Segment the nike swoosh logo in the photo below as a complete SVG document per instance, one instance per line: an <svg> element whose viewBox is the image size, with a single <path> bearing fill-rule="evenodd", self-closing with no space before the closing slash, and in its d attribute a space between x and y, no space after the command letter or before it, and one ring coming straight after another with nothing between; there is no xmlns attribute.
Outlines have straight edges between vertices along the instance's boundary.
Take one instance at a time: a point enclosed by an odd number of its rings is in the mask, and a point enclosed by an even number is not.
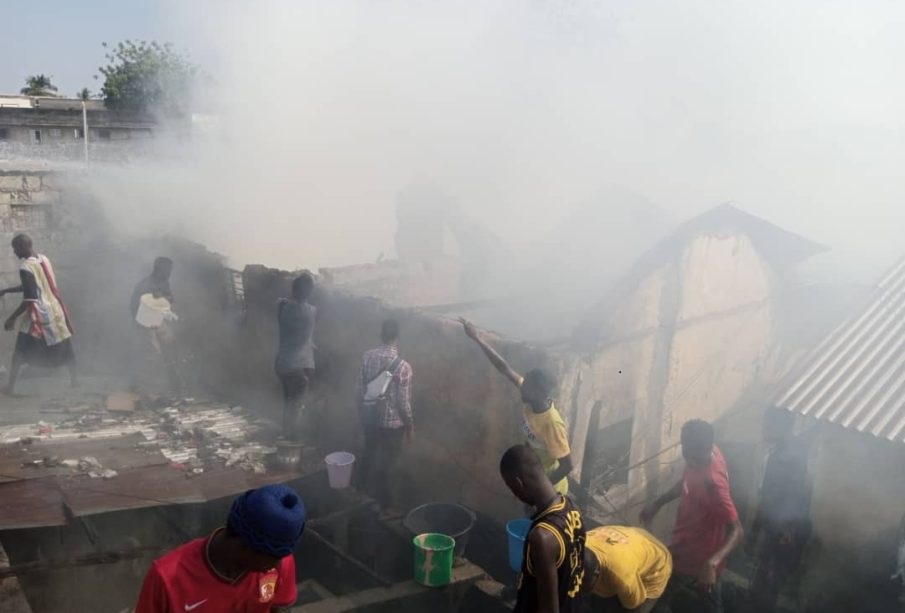
<svg viewBox="0 0 905 613"><path fill-rule="evenodd" d="M209 600L207 599L206 599L190 605L186 603L184 607L185 611L191 611L195 609L203 604Z"/></svg>

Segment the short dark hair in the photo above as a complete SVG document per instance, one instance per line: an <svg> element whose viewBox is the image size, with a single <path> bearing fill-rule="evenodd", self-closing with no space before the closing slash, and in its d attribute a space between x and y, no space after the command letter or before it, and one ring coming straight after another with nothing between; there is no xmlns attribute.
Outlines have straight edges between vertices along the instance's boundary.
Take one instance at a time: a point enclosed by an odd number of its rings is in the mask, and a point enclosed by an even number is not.
<svg viewBox="0 0 905 613"><path fill-rule="evenodd" d="M714 442L714 430L711 424L703 420L698 419L694 419L686 422L683 426L681 432L681 441L683 445L688 445L697 449L713 447Z"/></svg>
<svg viewBox="0 0 905 613"><path fill-rule="evenodd" d="M532 369L525 373L523 384L542 393L546 397L551 397L556 388L557 384L555 376L549 371L545 369Z"/></svg>
<svg viewBox="0 0 905 613"><path fill-rule="evenodd" d="M506 450L501 458L499 467L501 475L522 476L541 469L541 463L539 458L532 448L525 444L519 444L513 446Z"/></svg>
<svg viewBox="0 0 905 613"><path fill-rule="evenodd" d="M306 299L310 296L314 288L314 279L312 275L308 273L303 273L292 281L292 292L294 297Z"/></svg>
<svg viewBox="0 0 905 613"><path fill-rule="evenodd" d="M13 238L11 243L13 247L17 246L21 246L26 248L30 248L33 246L32 239L28 235L23 233L17 235Z"/></svg>
<svg viewBox="0 0 905 613"><path fill-rule="evenodd" d="M160 256L155 259L153 265L153 269L152 269L155 274L161 274L165 271L171 271L173 266L173 261L170 257Z"/></svg>
<svg viewBox="0 0 905 613"><path fill-rule="evenodd" d="M384 343L390 343L394 342L399 338L400 328L398 321L394 319L387 319L382 323L381 332L381 338Z"/></svg>

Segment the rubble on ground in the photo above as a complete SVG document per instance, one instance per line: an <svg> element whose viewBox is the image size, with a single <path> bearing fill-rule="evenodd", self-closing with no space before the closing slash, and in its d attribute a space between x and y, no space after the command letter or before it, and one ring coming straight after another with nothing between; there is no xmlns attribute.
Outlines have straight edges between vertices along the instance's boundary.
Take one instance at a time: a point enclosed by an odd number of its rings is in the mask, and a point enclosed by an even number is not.
<svg viewBox="0 0 905 613"><path fill-rule="evenodd" d="M276 430L273 424L256 418L242 407L204 399L160 397L145 399L123 391L106 396L103 403L60 407L63 418L55 422L43 421L0 428L0 444L29 445L37 441L63 442L80 439L102 439L139 433L143 438L136 447L150 451L158 451L169 461L172 468L185 471L187 476L200 474L213 467L237 468L257 474L267 473L268 458L276 454L276 448L264 442ZM117 476L117 472L103 466L93 457L71 458L46 457L29 461L25 466L39 468L67 467L75 474L86 474L93 478L110 479Z"/></svg>

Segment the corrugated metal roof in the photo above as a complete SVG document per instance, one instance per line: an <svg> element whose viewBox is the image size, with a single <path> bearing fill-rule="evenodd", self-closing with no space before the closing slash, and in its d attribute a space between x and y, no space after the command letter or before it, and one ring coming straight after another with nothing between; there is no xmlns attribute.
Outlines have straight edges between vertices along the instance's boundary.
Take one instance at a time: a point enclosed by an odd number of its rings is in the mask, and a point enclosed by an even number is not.
<svg viewBox="0 0 905 613"><path fill-rule="evenodd" d="M902 259L880 283L871 302L859 315L844 323L830 334L805 361L793 382L779 396L776 405L788 410L888 440L905 443L905 259Z"/></svg>

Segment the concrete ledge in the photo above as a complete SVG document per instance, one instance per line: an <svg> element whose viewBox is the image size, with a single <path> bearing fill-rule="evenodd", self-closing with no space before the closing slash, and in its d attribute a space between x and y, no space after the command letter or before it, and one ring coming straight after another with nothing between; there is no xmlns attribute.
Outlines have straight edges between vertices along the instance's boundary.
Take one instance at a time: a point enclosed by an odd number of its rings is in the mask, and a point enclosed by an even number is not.
<svg viewBox="0 0 905 613"><path fill-rule="evenodd" d="M386 588L374 588L332 598L293 608L293 613L339 613L356 610L362 607L376 605L414 596L431 591L447 591L451 589L465 587L486 577L484 570L473 564L467 562L453 569L452 583L442 588L428 588L421 585L412 580L398 583Z"/></svg>
<svg viewBox="0 0 905 613"><path fill-rule="evenodd" d="M0 613L33 613L22 590L17 578L13 577L9 577L4 579L0 579ZM6 552L0 544L0 569L8 569L10 565Z"/></svg>

